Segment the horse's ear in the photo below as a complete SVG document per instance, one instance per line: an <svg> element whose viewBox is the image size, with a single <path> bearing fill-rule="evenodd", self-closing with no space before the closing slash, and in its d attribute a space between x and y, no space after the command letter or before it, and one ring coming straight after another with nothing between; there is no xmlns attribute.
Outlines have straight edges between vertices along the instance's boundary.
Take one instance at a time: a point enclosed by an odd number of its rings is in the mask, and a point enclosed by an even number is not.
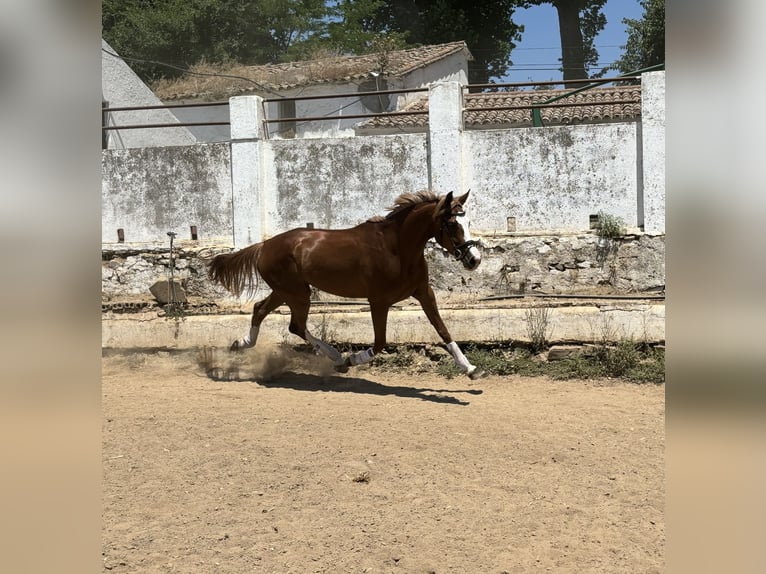
<svg viewBox="0 0 766 574"><path fill-rule="evenodd" d="M468 198L469 195L471 190L469 189L465 194L456 198L455 199L456 202L462 206L463 206Z"/></svg>
<svg viewBox="0 0 766 574"><path fill-rule="evenodd" d="M449 214L451 214L452 210L453 196L453 192L451 191L444 196L439 199L435 213L435 217L440 217Z"/></svg>

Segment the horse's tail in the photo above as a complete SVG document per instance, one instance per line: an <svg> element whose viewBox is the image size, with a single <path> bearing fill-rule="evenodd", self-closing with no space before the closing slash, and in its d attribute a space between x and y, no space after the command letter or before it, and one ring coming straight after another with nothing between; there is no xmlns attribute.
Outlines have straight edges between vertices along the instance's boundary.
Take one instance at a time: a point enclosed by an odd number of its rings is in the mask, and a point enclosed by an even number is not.
<svg viewBox="0 0 766 574"><path fill-rule="evenodd" d="M211 280L220 284L229 291L237 296L244 294L252 295L257 288L258 282L257 266L258 260L263 243L258 243L234 252L216 255L208 264L208 275Z"/></svg>

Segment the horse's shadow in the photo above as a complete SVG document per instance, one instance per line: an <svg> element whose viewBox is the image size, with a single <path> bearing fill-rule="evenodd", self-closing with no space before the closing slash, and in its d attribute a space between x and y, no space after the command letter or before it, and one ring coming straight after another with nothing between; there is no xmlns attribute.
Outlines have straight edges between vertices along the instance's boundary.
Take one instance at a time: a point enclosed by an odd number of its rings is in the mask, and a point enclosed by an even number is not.
<svg viewBox="0 0 766 574"><path fill-rule="evenodd" d="M337 375L333 373L316 374L294 371L287 368L287 361L291 358L300 363L301 356L297 353L289 353L272 359L271 363L267 362L257 367L242 360L232 360L231 355L223 361L212 348L205 348L198 354L197 361L198 365L208 378L215 381L256 383L267 388L283 388L301 391L320 392L336 392L357 393L381 396L395 396L405 398L414 398L431 402L466 406L471 403L443 393L462 393L474 395L483 394L481 389L438 389L399 385L389 385L358 377ZM267 373L259 375L259 371Z"/></svg>
<svg viewBox="0 0 766 574"><path fill-rule="evenodd" d="M465 393L475 395L480 394L484 391L477 389L440 389L406 386L398 386L384 384L358 377L322 376L287 371L275 377L256 381L259 385L269 388L286 388L300 391L357 393L381 396L395 396L403 398L413 398L431 402L466 406L471 403L443 393Z"/></svg>

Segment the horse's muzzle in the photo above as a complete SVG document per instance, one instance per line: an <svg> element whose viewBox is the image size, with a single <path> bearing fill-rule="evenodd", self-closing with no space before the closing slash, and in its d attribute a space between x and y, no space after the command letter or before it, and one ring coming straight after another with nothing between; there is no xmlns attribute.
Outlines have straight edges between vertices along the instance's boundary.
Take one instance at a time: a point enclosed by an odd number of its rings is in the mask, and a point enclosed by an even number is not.
<svg viewBox="0 0 766 574"><path fill-rule="evenodd" d="M481 255L476 247L477 241L470 240L455 247L454 255L456 259L460 261L466 269L473 270L477 268L481 261Z"/></svg>

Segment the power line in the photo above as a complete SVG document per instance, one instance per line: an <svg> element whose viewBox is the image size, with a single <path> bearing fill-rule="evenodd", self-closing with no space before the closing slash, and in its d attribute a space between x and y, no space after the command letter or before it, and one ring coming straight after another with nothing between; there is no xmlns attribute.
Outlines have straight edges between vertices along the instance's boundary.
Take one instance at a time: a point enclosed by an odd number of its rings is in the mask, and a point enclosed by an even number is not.
<svg viewBox="0 0 766 574"><path fill-rule="evenodd" d="M284 97L283 95L270 89L256 81L246 77L228 74L216 73L197 72L186 68L163 62L119 55L108 50L102 47L102 51L118 59L135 62L152 64L167 67L173 69L192 75L227 78L242 80L253 84L260 90L267 92L278 97Z"/></svg>
<svg viewBox="0 0 766 574"><path fill-rule="evenodd" d="M540 50L561 50L561 46L557 46L547 47L514 47L512 51L517 51ZM624 45L616 45L598 44L592 46L595 48L622 48ZM576 46L569 46L572 47L578 47Z"/></svg>

